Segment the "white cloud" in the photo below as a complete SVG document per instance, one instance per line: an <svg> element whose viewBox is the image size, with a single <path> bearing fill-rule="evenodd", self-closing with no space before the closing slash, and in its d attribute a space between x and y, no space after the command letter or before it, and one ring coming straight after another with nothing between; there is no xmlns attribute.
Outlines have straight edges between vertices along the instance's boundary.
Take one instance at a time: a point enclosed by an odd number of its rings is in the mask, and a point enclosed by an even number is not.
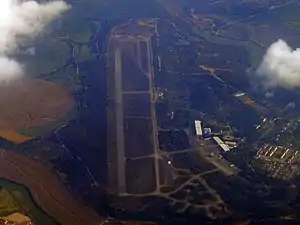
<svg viewBox="0 0 300 225"><path fill-rule="evenodd" d="M25 54L32 55L32 56L36 54L36 51L34 47L31 47L27 48L24 52Z"/></svg>
<svg viewBox="0 0 300 225"><path fill-rule="evenodd" d="M69 9L70 6L63 1L54 1L43 4L40 4L35 1L7 0L0 0L0 72L0 82L15 79L24 73L22 65L8 56L12 53L18 51L18 47L27 39L33 38L44 31L45 27L64 12Z"/></svg>
<svg viewBox="0 0 300 225"><path fill-rule="evenodd" d="M294 109L296 107L296 103L294 102L289 102L284 108L284 110Z"/></svg>
<svg viewBox="0 0 300 225"><path fill-rule="evenodd" d="M265 94L266 99L267 98L271 98L274 97L274 92L272 91L267 91Z"/></svg>
<svg viewBox="0 0 300 225"><path fill-rule="evenodd" d="M300 48L294 49L290 47L287 43L282 40L278 40L269 47L260 65L256 71L256 75L259 80L264 87L268 89L271 89L275 87L284 87L282 88L292 89L300 86Z"/></svg>
<svg viewBox="0 0 300 225"><path fill-rule="evenodd" d="M23 75L23 66L18 62L5 56L3 57L0 56L0 82L8 82L17 78L18 78Z"/></svg>

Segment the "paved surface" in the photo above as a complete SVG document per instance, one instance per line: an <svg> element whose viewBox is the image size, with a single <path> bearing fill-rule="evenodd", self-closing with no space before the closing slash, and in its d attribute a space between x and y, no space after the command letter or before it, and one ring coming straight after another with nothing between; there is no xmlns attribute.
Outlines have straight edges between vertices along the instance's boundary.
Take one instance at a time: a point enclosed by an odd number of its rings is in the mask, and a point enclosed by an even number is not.
<svg viewBox="0 0 300 225"><path fill-rule="evenodd" d="M113 107L115 115L112 123L115 128L115 137L111 139L115 139L116 145L110 148L111 159L110 164L114 171L110 176L114 176L117 178L114 182L117 186L117 193L123 195L127 193L126 186L126 182L130 178L126 178L126 156L124 128L125 124L124 119L148 119L151 123L152 132L148 136L153 138L153 149L151 154L146 153L142 157L130 158L130 160L137 159L149 158L149 160L154 160L155 180L155 188L154 192L158 192L159 186L159 167L158 162L159 158L158 151L158 146L157 127L155 111L155 100L153 84L154 73L153 62L152 47L151 38L154 34L154 32L148 32L146 36L140 35L131 35L127 33L122 34L122 30L126 30L125 27L130 26L130 22L124 26L116 27L113 31L110 41L112 62L111 67L113 67L112 74L108 79L113 80L109 87L109 90L113 89L111 95ZM124 90L122 79L124 79L124 73L131 71L124 71L124 65L122 65L122 53L130 56L130 52L135 46L137 50L137 54L134 57L137 65L132 65L133 67L137 66L142 72L142 76L144 75L148 80L148 86L146 90ZM149 94L150 102L150 116L143 116L139 115L135 116L128 116L124 114L124 95L140 95L143 94ZM146 68L142 68L142 56L146 56L147 64ZM141 44L146 44L145 52L141 53ZM141 133L143 131L143 127L139 128Z"/></svg>

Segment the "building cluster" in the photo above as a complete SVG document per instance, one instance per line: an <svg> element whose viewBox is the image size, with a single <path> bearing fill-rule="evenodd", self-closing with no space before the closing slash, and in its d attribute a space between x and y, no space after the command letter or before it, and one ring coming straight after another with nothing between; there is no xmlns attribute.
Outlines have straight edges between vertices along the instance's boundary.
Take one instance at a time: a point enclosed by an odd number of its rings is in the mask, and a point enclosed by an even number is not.
<svg viewBox="0 0 300 225"><path fill-rule="evenodd" d="M208 139L212 139L224 152L227 152L237 147L237 143L233 140L235 139L233 136L229 135L220 135L216 133L212 132L212 129L208 127L203 127L203 125L202 121L197 120L194 122L195 124L196 135L200 138Z"/></svg>
<svg viewBox="0 0 300 225"><path fill-rule="evenodd" d="M231 134L230 132L213 132L211 128L207 127L203 127L203 123L197 119L194 123L196 134L198 139L199 151L206 160L226 176L236 175L240 171L234 164L223 157L222 153L228 152L232 149L237 147L236 141L234 143L235 138Z"/></svg>
<svg viewBox="0 0 300 225"><path fill-rule="evenodd" d="M271 177L284 180L289 180L294 178L300 174L300 155L298 150L286 147L278 146L268 144L264 144L257 152L256 157L256 167L266 173Z"/></svg>
<svg viewBox="0 0 300 225"><path fill-rule="evenodd" d="M213 136L213 139L224 152L226 152L230 151L230 149L228 145L223 142L225 141L221 140L218 136Z"/></svg>

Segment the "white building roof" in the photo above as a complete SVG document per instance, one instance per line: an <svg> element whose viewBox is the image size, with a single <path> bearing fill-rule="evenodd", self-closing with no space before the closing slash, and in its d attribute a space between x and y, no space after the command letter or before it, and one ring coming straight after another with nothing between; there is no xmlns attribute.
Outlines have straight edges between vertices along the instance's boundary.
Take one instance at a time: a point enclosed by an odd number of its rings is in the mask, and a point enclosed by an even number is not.
<svg viewBox="0 0 300 225"><path fill-rule="evenodd" d="M218 136L214 136L213 139L218 143L216 144L220 144L219 145L223 143L223 142Z"/></svg>
<svg viewBox="0 0 300 225"><path fill-rule="evenodd" d="M195 122L196 135L198 136L202 136L203 135L202 126L202 122L197 120Z"/></svg>
<svg viewBox="0 0 300 225"><path fill-rule="evenodd" d="M245 95L245 93L239 92L233 95L236 97L239 97Z"/></svg>
<svg viewBox="0 0 300 225"><path fill-rule="evenodd" d="M215 136L213 138L217 143L225 152L230 151L230 150L229 146L224 143L219 137Z"/></svg>
<svg viewBox="0 0 300 225"><path fill-rule="evenodd" d="M211 128L205 128L203 129L205 133L211 133L212 132Z"/></svg>
<svg viewBox="0 0 300 225"><path fill-rule="evenodd" d="M226 152L230 151L230 148L227 146L229 145L227 145L223 143L223 144L218 145Z"/></svg>

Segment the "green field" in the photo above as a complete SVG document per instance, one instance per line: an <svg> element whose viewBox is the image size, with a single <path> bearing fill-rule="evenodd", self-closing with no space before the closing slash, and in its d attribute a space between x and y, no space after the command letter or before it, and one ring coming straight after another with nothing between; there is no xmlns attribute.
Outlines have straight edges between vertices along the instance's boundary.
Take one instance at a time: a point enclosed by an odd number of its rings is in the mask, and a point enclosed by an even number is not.
<svg viewBox="0 0 300 225"><path fill-rule="evenodd" d="M58 223L35 203L31 194L25 186L21 185L5 179L0 179L0 216L3 217L15 212L19 212L31 218L35 225L58 225Z"/></svg>
<svg viewBox="0 0 300 225"><path fill-rule="evenodd" d="M13 194L9 188L8 189L6 188L0 187L0 215L1 217L6 216L12 213L22 211L21 205L16 201Z"/></svg>

